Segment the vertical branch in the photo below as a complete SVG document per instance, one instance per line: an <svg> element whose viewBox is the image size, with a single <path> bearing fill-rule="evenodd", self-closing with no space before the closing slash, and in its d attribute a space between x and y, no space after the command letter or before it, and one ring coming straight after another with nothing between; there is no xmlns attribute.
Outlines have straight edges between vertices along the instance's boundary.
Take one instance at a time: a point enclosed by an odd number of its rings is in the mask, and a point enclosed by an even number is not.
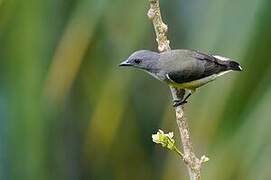
<svg viewBox="0 0 271 180"><path fill-rule="evenodd" d="M149 19L152 20L154 28L156 35L156 40L158 44L158 48L159 52L169 51L171 49L169 45L170 42L169 41L167 38L166 34L168 30L168 29L167 25L163 22L160 10L159 1L160 0L149 0L150 4L150 8L147 15L148 15Z"/></svg>
<svg viewBox="0 0 271 180"><path fill-rule="evenodd" d="M197 158L193 150L188 127L187 120L184 113L183 106L179 106L175 108L176 115L176 119L180 134L184 153L184 161L188 169L190 180L200 180L200 171L202 163L208 161L208 158L204 156L201 159ZM150 8L147 14L150 20L152 21L154 28L156 36L156 40L158 44L158 48L159 52L162 52L171 50L169 43L170 43L167 37L166 32L167 34L168 29L167 25L163 22L160 10L159 4L159 0L149 0L150 4ZM179 89L172 87L170 87L173 100L182 100L184 96L185 92L185 90L183 89Z"/></svg>

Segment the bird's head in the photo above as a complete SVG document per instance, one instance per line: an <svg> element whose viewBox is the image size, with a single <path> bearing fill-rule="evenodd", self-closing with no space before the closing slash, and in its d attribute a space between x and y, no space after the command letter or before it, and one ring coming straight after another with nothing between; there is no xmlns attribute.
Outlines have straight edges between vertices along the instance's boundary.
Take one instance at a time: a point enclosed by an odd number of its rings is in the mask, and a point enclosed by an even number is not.
<svg viewBox="0 0 271 180"><path fill-rule="evenodd" d="M119 66L130 66L136 68L145 70L150 71L152 71L156 66L160 57L159 53L153 52L154 51L144 50L139 50L130 55L128 59L122 62Z"/></svg>

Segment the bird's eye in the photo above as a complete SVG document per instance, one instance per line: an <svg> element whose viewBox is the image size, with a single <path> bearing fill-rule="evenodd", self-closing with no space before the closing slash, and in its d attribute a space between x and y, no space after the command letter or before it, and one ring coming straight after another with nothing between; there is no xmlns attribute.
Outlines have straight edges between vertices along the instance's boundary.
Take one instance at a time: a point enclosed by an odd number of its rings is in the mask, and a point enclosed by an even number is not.
<svg viewBox="0 0 271 180"><path fill-rule="evenodd" d="M135 59L134 62L136 64L140 64L141 62L141 60L139 59Z"/></svg>

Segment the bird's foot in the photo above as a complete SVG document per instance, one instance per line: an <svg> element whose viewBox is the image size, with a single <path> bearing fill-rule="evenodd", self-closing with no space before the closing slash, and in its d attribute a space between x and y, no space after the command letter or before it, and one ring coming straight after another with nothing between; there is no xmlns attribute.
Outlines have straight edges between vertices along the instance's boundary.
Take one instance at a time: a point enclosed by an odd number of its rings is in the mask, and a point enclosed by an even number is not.
<svg viewBox="0 0 271 180"><path fill-rule="evenodd" d="M173 107L177 107L185 104L188 102L185 100L173 100Z"/></svg>
<svg viewBox="0 0 271 180"><path fill-rule="evenodd" d="M191 93L189 93L183 100L177 99L179 100L173 100L173 107L177 107L183 105L187 103L187 99L191 96Z"/></svg>

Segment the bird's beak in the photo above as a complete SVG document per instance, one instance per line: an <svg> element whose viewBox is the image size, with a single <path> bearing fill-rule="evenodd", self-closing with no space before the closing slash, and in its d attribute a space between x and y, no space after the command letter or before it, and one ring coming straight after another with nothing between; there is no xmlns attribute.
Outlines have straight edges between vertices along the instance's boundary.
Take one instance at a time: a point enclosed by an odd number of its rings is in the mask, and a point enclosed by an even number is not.
<svg viewBox="0 0 271 180"><path fill-rule="evenodd" d="M120 66L132 66L132 64L127 61L129 60L127 60L123 61L123 62L118 65Z"/></svg>

